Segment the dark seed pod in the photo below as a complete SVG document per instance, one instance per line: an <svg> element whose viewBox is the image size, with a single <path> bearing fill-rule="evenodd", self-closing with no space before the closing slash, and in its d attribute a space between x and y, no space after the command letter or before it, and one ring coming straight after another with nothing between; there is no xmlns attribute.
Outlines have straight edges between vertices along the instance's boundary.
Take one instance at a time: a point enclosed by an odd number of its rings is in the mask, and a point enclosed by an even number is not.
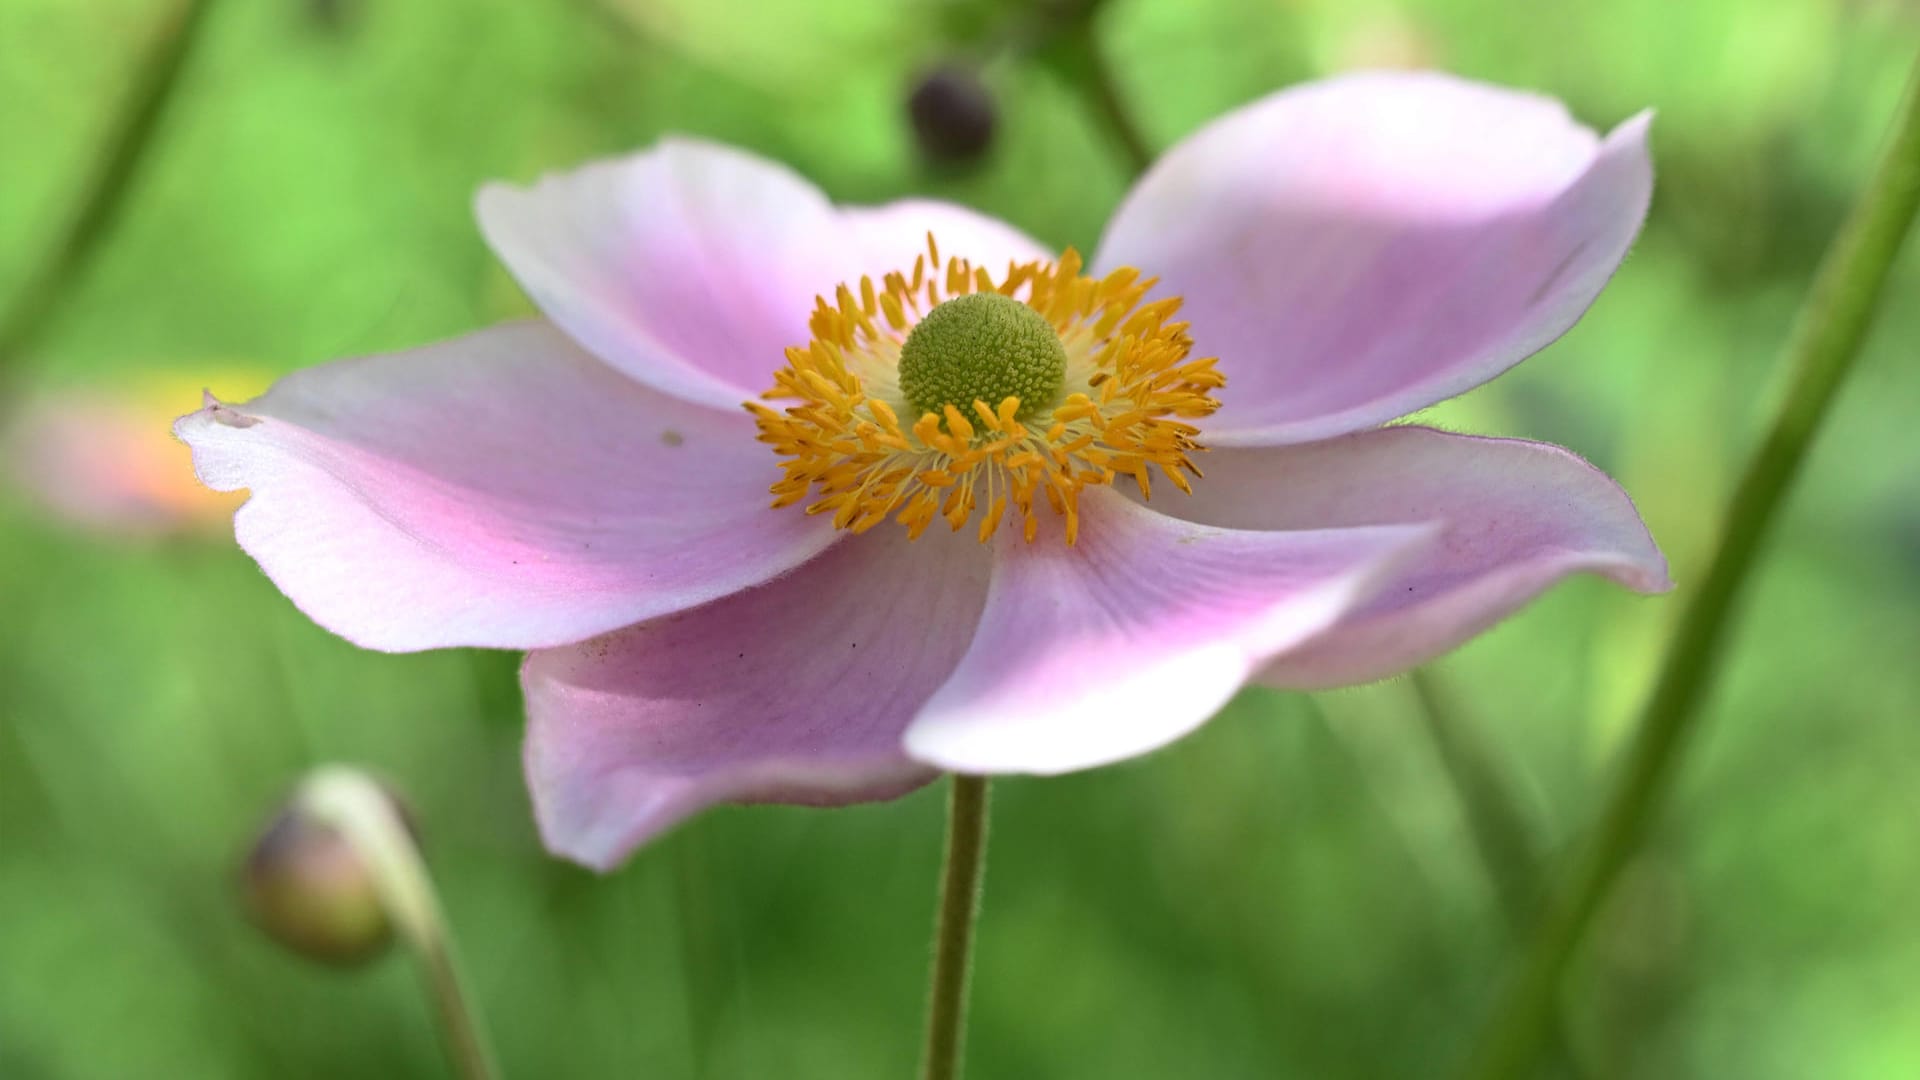
<svg viewBox="0 0 1920 1080"><path fill-rule="evenodd" d="M908 99L907 112L919 151L929 163L946 168L967 168L979 164L991 147L997 123L997 109L992 95L976 71L969 67L946 63L931 70L919 79Z"/></svg>

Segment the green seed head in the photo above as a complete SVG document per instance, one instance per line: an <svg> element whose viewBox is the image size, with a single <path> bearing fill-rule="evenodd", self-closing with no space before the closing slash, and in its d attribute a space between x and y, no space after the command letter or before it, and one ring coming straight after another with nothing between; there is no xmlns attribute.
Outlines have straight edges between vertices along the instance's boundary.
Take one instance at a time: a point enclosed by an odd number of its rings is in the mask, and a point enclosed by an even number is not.
<svg viewBox="0 0 1920 1080"><path fill-rule="evenodd" d="M915 414L941 413L946 405L953 405L972 421L976 399L995 409L1010 395L1021 401L1015 417L1024 420L1052 406L1063 384L1067 359L1065 349L1052 325L1034 309L1017 300L991 291L958 296L934 307L914 327L902 347L899 363L900 387Z"/></svg>

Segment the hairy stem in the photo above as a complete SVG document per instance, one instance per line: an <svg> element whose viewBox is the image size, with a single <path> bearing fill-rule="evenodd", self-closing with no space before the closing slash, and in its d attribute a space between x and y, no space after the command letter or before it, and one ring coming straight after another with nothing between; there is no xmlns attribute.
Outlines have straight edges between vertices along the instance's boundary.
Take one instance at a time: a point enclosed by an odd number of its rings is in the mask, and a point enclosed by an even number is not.
<svg viewBox="0 0 1920 1080"><path fill-rule="evenodd" d="M953 1080L960 1076L966 1003L974 927L978 911L987 837L988 783L985 777L957 775L952 776L945 857L933 949L934 953L922 1073L923 1080Z"/></svg>

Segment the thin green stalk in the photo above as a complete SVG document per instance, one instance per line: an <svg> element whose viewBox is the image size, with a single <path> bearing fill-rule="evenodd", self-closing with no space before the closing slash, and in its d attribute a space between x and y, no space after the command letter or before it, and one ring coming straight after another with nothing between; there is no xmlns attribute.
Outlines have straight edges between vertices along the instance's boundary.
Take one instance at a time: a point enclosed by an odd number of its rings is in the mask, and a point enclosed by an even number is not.
<svg viewBox="0 0 1920 1080"><path fill-rule="evenodd" d="M1561 976L1589 924L1641 840L1688 745L1700 704L1709 690L1735 608L1782 503L1837 392L1853 366L1900 247L1920 207L1920 66L1917 62L1884 153L1855 208L1828 251L1786 351L1793 382L1766 437L1737 484L1717 550L1701 586L1684 611L1628 757L1591 838L1564 888L1550 906L1495 1008L1465 1075L1481 1080L1507 1080L1524 1074L1540 1046Z"/></svg>
<svg viewBox="0 0 1920 1080"><path fill-rule="evenodd" d="M367 863L382 905L416 960L454 1072L462 1080L493 1080L498 1074L486 1034L461 978L451 933L429 875L410 834L389 797L368 777L352 769L335 767L318 770L304 782L298 798L308 812L339 831Z"/></svg>
<svg viewBox="0 0 1920 1080"><path fill-rule="evenodd" d="M69 285L82 273L117 219L138 176L170 103L174 100L188 60L201 38L213 0L181 0L157 33L82 187L84 192L65 228L0 317L0 372L14 365L46 326Z"/></svg>
<svg viewBox="0 0 1920 1080"><path fill-rule="evenodd" d="M1437 673L1431 667L1413 670L1409 679L1420 716L1467 824L1469 838L1513 941L1523 940L1535 917L1546 870L1536 828L1523 810L1520 796L1500 761L1472 721L1459 712ZM1582 1078L1593 1072L1575 1050L1573 1040L1557 1009L1547 1032L1546 1054L1550 1075Z"/></svg>
<svg viewBox="0 0 1920 1080"><path fill-rule="evenodd" d="M1434 671L1417 668L1409 677L1419 714L1466 821L1468 834L1502 913L1516 934L1524 932L1533 920L1543 870L1535 829L1521 808L1520 798L1492 750L1469 721L1460 716Z"/></svg>
<svg viewBox="0 0 1920 1080"><path fill-rule="evenodd" d="M957 775L952 776L945 856L935 934L934 953L922 1072L922 1080L955 1080L960 1076L972 941L978 912L987 838L988 783L985 777Z"/></svg>
<svg viewBox="0 0 1920 1080"><path fill-rule="evenodd" d="M1017 50L1031 53L1078 94L1091 117L1099 124L1119 153L1130 176L1137 178L1151 165L1155 155L1127 105L1113 71L1099 43L1097 25L1108 0L1053 0L1033 5L1028 21L1013 24L1011 36Z"/></svg>
<svg viewBox="0 0 1920 1080"><path fill-rule="evenodd" d="M1121 153L1132 175L1137 177L1151 165L1155 156L1125 100L1113 71L1098 40L1093 17L1079 20L1062 34L1072 54L1073 81L1093 117L1098 120Z"/></svg>

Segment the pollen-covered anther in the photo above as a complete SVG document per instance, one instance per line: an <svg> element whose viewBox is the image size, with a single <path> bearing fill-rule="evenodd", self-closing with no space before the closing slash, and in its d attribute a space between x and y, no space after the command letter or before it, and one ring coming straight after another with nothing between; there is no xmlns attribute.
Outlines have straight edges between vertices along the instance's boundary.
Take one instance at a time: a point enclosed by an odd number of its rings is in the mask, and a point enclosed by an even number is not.
<svg viewBox="0 0 1920 1080"><path fill-rule="evenodd" d="M1200 473L1189 456L1202 450L1195 423L1219 408L1211 394L1225 383L1212 358L1189 360L1188 324L1174 321L1180 299L1144 300L1156 282L1126 267L1099 278L1083 276L1080 257L1070 248L1057 262L1012 263L999 278L961 258L942 260L933 236L913 267L818 298L807 345L792 347L765 398L785 406L748 402L764 441L782 458L783 477L771 487L776 508L807 501L808 513L829 514L837 527L861 533L892 517L917 539L938 519L957 532L978 518L977 537L985 543L1012 512L1028 542L1036 539L1042 507L1062 516L1068 544L1078 538L1080 489L1129 477L1150 497L1152 470L1185 492Z"/></svg>

